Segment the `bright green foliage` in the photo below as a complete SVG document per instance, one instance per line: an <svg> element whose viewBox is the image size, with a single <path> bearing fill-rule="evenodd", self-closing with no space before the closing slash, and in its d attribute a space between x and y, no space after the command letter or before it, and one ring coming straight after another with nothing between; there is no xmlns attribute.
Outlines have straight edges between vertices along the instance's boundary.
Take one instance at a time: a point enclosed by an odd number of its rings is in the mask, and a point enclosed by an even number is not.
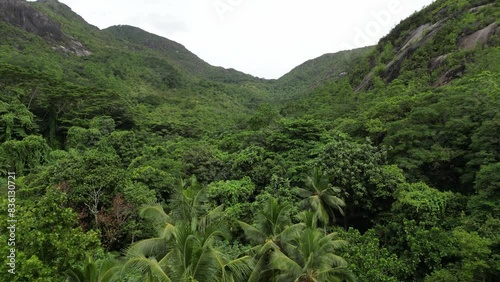
<svg viewBox="0 0 500 282"><path fill-rule="evenodd" d="M280 271L275 281L349 281L355 281L355 278L346 270L347 262L341 257L336 254L338 250L346 245L345 241L337 239L337 233L325 234L318 229L312 228L306 228L297 237L292 239L292 243L286 249L286 254L280 251L273 252L271 259L271 266Z"/></svg>
<svg viewBox="0 0 500 282"><path fill-rule="evenodd" d="M7 173L16 172L18 215L24 217L17 230L19 241L15 281L63 281L65 272L76 281L96 280L135 281L342 281L356 275L359 281L500 281L499 115L500 103L500 3L492 0L438 0L398 24L377 46L325 55L302 64L278 80L259 79L234 70L211 66L179 44L130 26L115 26L102 31L90 25L63 3L48 1L2 1L0 7L0 180L1 192L8 186ZM127 253L117 265L100 250L99 240L109 253ZM474 48L471 35L487 27L493 27ZM35 29L50 24L50 33ZM18 26L8 23L21 14ZM12 277L0 276L0 280L10 281Z"/></svg>
<svg viewBox="0 0 500 282"><path fill-rule="evenodd" d="M256 264L249 281L340 281L344 278L353 279L353 277L346 268L347 264L344 259L336 254L337 249L345 245L345 241L335 239L336 233L325 235L323 231L316 227L316 216L312 213L306 213L301 215L302 223L292 224L289 206L280 204L275 199L270 198L262 211L258 213L253 226L243 222L239 223L244 231L246 236L253 246L250 251L256 260Z"/></svg>
<svg viewBox="0 0 500 282"><path fill-rule="evenodd" d="M232 178L243 178L248 175L251 178L252 182L261 187L269 182L269 172L276 170L276 163L266 150L263 147L251 145L238 152L232 154L229 160L231 164Z"/></svg>
<svg viewBox="0 0 500 282"><path fill-rule="evenodd" d="M275 199L282 205L287 205L290 209L290 214L292 218L296 216L302 209L299 202L301 201L298 195L294 191L291 186L291 182L289 179L273 175L271 178L269 185L265 187L263 191L261 191L259 195L257 195L255 200L252 204L253 208L253 214L257 214L261 211L271 198Z"/></svg>
<svg viewBox="0 0 500 282"><path fill-rule="evenodd" d="M275 252L283 250L284 246L289 243L291 237L298 233L303 227L298 224L292 225L289 212L290 208L288 205L279 204L274 198L270 198L262 210L259 211L255 219L253 226L244 222L240 221L240 225L249 241L251 242L253 247L250 251L256 261L256 265L250 277L249 281L261 281L265 280L270 281L275 278L276 272L270 266L271 255Z"/></svg>
<svg viewBox="0 0 500 282"><path fill-rule="evenodd" d="M34 116L18 99L14 98L10 100L2 101L4 99L0 99L0 140L4 142L14 139L19 139L23 138L27 136L29 132L33 132L36 126L34 120Z"/></svg>
<svg viewBox="0 0 500 282"><path fill-rule="evenodd" d="M103 282L116 281L117 272L118 274L121 269L120 263L113 258L108 258L100 260L95 261L89 256L80 270L80 268L68 271L64 274L68 277L67 282Z"/></svg>
<svg viewBox="0 0 500 282"><path fill-rule="evenodd" d="M400 276L407 271L407 267L405 263L394 254L391 254L386 248L382 247L378 238L373 229L361 235L356 229L350 229L339 233L339 238L345 238L349 243L341 255L349 262L349 268L358 279L358 281L375 281L394 282L401 281Z"/></svg>
<svg viewBox="0 0 500 282"><path fill-rule="evenodd" d="M162 281L241 281L251 270L251 262L250 257L242 257L233 259L217 250L216 243L229 236L228 230L224 225L219 207L205 213L203 209L206 198L206 188L202 188L192 180L190 184L182 182L173 198L171 216L166 214L160 206L147 206L142 209L143 216L150 218L158 225L159 237L140 241L131 246L127 252L127 261L124 269L137 270L143 274L146 279L158 279Z"/></svg>
<svg viewBox="0 0 500 282"><path fill-rule="evenodd" d="M332 185L342 187L342 191L337 195L345 201L347 205L346 209L351 219L359 224L364 225L366 215L387 211L391 204L394 200L393 195L400 184L405 181L399 170L393 167L385 166L386 162L386 151L382 148L378 148L366 142L360 144L341 133L335 132L330 141L323 146L316 160L317 165L323 167L325 172L333 179Z"/></svg>
<svg viewBox="0 0 500 282"><path fill-rule="evenodd" d="M113 194L123 189L124 171L119 166L119 159L113 152L109 152L97 149L91 149L81 153L74 150L70 151L68 157L59 161L57 165L51 168L50 182L54 184L59 184L64 183L67 187L69 199L78 209L85 209L90 217L89 220L95 221L91 224L97 225L97 217L102 203L110 203ZM102 167L108 168L104 171Z"/></svg>
<svg viewBox="0 0 500 282"><path fill-rule="evenodd" d="M240 180L231 180L215 182L211 183L208 187L209 198L215 202L215 205L224 205L226 214L228 218L235 220L237 219L248 218L249 214L251 211L250 198L255 192L255 186L249 177L246 177Z"/></svg>
<svg viewBox="0 0 500 282"><path fill-rule="evenodd" d="M428 225L438 224L445 215L445 212L449 203L457 198L450 192L440 192L437 190L429 187L423 183L417 183L415 184L411 184L399 191L398 200L394 203L393 208L394 211L405 214L404 218L409 219L418 219Z"/></svg>
<svg viewBox="0 0 500 282"><path fill-rule="evenodd" d="M62 281L63 273L83 260L87 254L100 253L100 244L98 235L95 231L84 232L78 224L77 215L72 209L67 207L67 199L65 193L53 188L49 188L35 201L17 201L16 217L20 219L16 224L16 276L11 276L4 267L0 276L3 281L50 281L57 280ZM2 232L0 236L3 242L7 242L7 233ZM7 220L2 220L1 229L7 230ZM16 198L20 199L26 194L22 191L18 191ZM2 244L2 253L7 253L8 245ZM2 205L6 209L5 200Z"/></svg>
<svg viewBox="0 0 500 282"><path fill-rule="evenodd" d="M224 205L231 206L241 202L247 202L249 198L254 192L255 186L252 182L248 176L240 180L231 180L215 182L208 186L208 192L211 198L215 199L216 203Z"/></svg>

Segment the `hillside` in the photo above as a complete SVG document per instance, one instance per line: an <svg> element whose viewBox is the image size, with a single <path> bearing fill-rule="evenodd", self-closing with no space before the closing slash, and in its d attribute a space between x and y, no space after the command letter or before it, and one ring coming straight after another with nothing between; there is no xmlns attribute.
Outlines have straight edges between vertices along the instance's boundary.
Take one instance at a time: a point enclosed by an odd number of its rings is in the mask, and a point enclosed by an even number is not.
<svg viewBox="0 0 500 282"><path fill-rule="evenodd" d="M283 99L294 99L308 94L320 86L339 79L348 75L355 65L373 49L373 47L367 47L348 51L344 51L333 54L325 54L317 58L308 61L296 67L286 74L279 78L276 82L277 87L281 89L284 95Z"/></svg>
<svg viewBox="0 0 500 282"><path fill-rule="evenodd" d="M14 0L1 1L2 11L0 15L2 30L2 43L1 47L3 72L10 72L13 68L20 72L27 72L21 88L26 93L20 97L21 101L31 100L30 89L40 88L41 81L35 77L44 76L50 77L50 89L46 88L39 95L40 99L53 89L68 83L77 88L82 87L92 92L106 92L111 100L120 99L118 111L127 116L112 116L118 121L118 127L129 128L132 124L146 128L170 128L170 135L196 134L202 128L210 131L229 126L234 126L236 121L244 117L253 106L253 102L265 99L265 95L261 93L255 94L249 89L239 86L243 81L259 81L251 76L238 72L210 66L180 45L135 28L117 27L102 31L87 23L67 6L56 1L40 1L33 3ZM35 108L31 110L41 115L43 133L60 131L64 134L65 121L76 118L62 110L55 125L60 129L47 129L50 117L44 109ZM70 105L87 98L75 93L75 100L65 102ZM120 37L122 29L130 30L128 41ZM165 43L164 49L150 48L151 42L158 42L159 46ZM227 111L234 113L228 118L223 118ZM37 107L37 99L33 99L33 107ZM8 84L17 85L15 79ZM142 103L141 107L133 106ZM86 123L82 119L79 124ZM82 108L78 111L88 111Z"/></svg>
<svg viewBox="0 0 500 282"><path fill-rule="evenodd" d="M301 64L276 81L260 79L235 70L210 65L178 43L131 26L113 26L102 31L56 0L0 0L0 183L2 215L0 237L3 260L0 281L320 281L500 282L500 18L500 4L493 0L438 0L401 22L375 46L324 55Z"/></svg>
<svg viewBox="0 0 500 282"><path fill-rule="evenodd" d="M144 31L134 26L115 26L107 28L103 32L110 35L119 40L123 40L126 45L131 45L130 48L137 47L137 45L152 49L158 51L161 55L166 56L169 61L171 61L188 72L205 78L211 80L229 83L239 83L249 81L260 81L257 78L237 71L233 69L225 69L221 67L215 67L208 64L192 53L180 44Z"/></svg>

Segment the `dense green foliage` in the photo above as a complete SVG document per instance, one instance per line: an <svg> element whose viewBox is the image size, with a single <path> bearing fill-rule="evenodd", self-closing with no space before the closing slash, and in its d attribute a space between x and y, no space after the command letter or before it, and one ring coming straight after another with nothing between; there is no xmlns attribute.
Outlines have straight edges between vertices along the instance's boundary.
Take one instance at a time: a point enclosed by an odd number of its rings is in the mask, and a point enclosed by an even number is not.
<svg viewBox="0 0 500 282"><path fill-rule="evenodd" d="M374 47L326 55L299 66L279 80L266 81L239 72L210 66L179 44L128 26L116 26L102 31L90 25L64 5L54 0L29 3L19 0L9 0L1 3L20 3L23 15L51 25L52 36L0 19L0 186L2 211L11 210L13 200L5 196L15 171L16 262L14 275L7 271L12 246L0 244L2 256L1 281L403 281L500 281L500 23L500 3L484 0L439 0L400 23ZM473 48L464 48L468 36L493 25L487 37ZM6 212L1 213L0 229L11 231ZM7 242L11 233L1 232L0 241Z"/></svg>

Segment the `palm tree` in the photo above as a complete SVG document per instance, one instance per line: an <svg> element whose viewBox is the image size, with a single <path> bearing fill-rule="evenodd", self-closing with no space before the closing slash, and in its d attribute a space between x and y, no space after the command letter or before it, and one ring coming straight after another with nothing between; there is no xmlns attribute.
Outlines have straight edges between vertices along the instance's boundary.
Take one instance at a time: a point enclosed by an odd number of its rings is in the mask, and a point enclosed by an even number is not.
<svg viewBox="0 0 500 282"><path fill-rule="evenodd" d="M158 236L154 238L145 239L137 242L130 247L127 251L127 260L123 270L125 272L132 270L141 273L146 281L172 281L169 275L170 269L166 255L168 252L168 244L171 240L176 232L176 228L173 224L172 218L166 214L160 204L153 204L144 206L140 210L141 217L148 219L156 227L158 232Z"/></svg>
<svg viewBox="0 0 500 282"><path fill-rule="evenodd" d="M239 223L248 238L254 246L251 251L256 261L256 266L250 277L249 281L272 281L275 271L269 267L270 258L272 253L279 251L286 247L289 243L290 239L297 235L303 227L303 224L297 224L293 225L290 216L290 210L289 206L279 204L276 199L270 198L262 211L257 215L253 226L241 221Z"/></svg>
<svg viewBox="0 0 500 282"><path fill-rule="evenodd" d="M113 258L106 259L94 261L91 257L87 257L85 263L82 268L73 269L64 273L67 277L66 282L102 282L119 281L117 275L122 267L119 261Z"/></svg>
<svg viewBox="0 0 500 282"><path fill-rule="evenodd" d="M193 182L189 187L184 181L176 192L175 197L171 202L173 208L170 214L166 214L160 205L151 205L144 207L141 211L141 215L155 222L159 232L158 237L140 241L130 247L127 252L128 261L126 267L139 271L146 279L164 281L240 281L252 271L252 259L248 256L235 259L231 258L217 250L216 244L229 236L229 231L222 219L222 208L221 206L204 213L206 189Z"/></svg>
<svg viewBox="0 0 500 282"><path fill-rule="evenodd" d="M272 253L270 262L272 267L280 271L275 281L280 282L280 281L287 282L291 281L298 282L326 281L330 282L343 281L355 281L354 277L347 269L347 263L343 258L335 254L337 250L347 244L344 240L335 240L337 234L333 233L326 235L318 229L308 227L300 233L297 237L293 239L291 246L286 248L284 252L278 251Z"/></svg>
<svg viewBox="0 0 500 282"><path fill-rule="evenodd" d="M191 177L186 181L182 179L179 180L179 184L177 185L169 202L171 209L171 215L175 220L188 221L193 221L196 223L197 219L207 211L204 210L208 197L208 192L206 188L198 183L195 177Z"/></svg>
<svg viewBox="0 0 500 282"><path fill-rule="evenodd" d="M335 219L334 211L336 210L340 212L340 214L344 215L343 207L345 207L345 201L336 196L340 191L340 188L332 186L332 178L327 174L318 168L314 168L311 173L306 179L306 188L296 188L296 190L301 197L304 198L304 202L305 206L312 209L315 213L318 219L322 222L325 227L330 223L330 218Z"/></svg>

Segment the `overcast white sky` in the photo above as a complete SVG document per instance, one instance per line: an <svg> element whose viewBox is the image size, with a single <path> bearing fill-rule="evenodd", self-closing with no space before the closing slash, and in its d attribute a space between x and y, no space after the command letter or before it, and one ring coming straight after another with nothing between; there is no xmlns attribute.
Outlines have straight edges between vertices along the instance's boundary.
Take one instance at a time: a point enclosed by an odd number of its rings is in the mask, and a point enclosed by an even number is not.
<svg viewBox="0 0 500 282"><path fill-rule="evenodd" d="M135 26L178 42L207 62L213 65L236 69L259 77L270 78L277 78L286 73L299 64L323 54L375 44L399 22L421 8L433 2L433 0L348 0L341 1L329 0L136 0L58 0L66 4L90 23L102 29L113 25L126 24Z"/></svg>

